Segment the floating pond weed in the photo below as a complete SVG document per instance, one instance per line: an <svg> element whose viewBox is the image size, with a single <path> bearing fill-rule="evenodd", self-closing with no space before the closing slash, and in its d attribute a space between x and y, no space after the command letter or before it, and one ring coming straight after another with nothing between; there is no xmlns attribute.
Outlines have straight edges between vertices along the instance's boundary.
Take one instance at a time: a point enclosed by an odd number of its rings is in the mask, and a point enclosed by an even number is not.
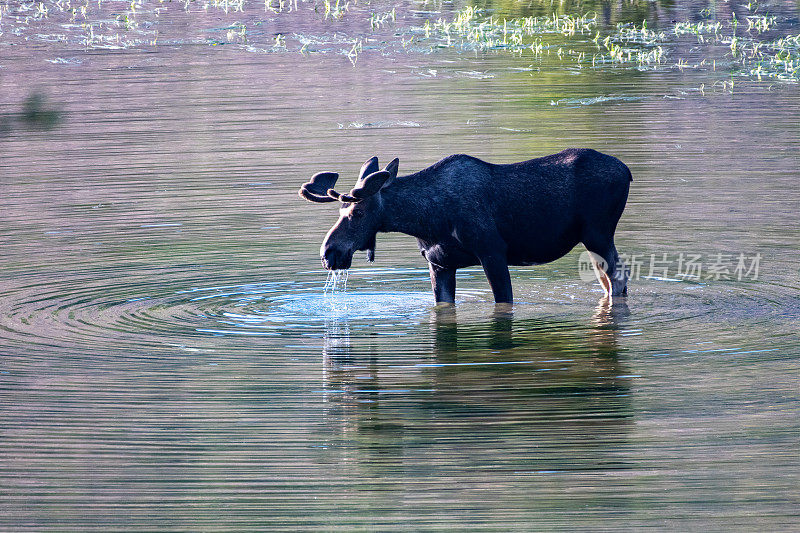
<svg viewBox="0 0 800 533"><path fill-rule="evenodd" d="M370 26L372 30L375 30L381 28L387 24L396 22L396 8L392 8L392 10L388 12L382 13L370 13Z"/></svg>
<svg viewBox="0 0 800 533"><path fill-rule="evenodd" d="M734 13L729 23L711 20L673 22L668 30L649 27L646 19L640 24L619 22L613 30L607 31L598 23L596 14L553 14L543 17L504 18L468 5L448 19L425 20L423 24L412 29L418 38L435 41L435 48L452 48L463 51L530 53L535 56L548 56L577 67L588 66L601 69L605 65L631 66L639 69L674 68L681 70L713 65L712 72L717 71L717 62L728 56L731 72L737 75L750 75L759 80L766 76L787 81L797 81L796 48L792 36L785 36L771 42L759 39L760 34L776 29L778 17L755 14L747 17L748 26L746 34L736 35L739 22ZM685 45L683 41L689 35L705 48L691 49L691 56L699 59L680 58L669 64L666 58ZM587 46L593 43L596 51L591 54Z"/></svg>
<svg viewBox="0 0 800 533"><path fill-rule="evenodd" d="M264 0L265 11L271 12L276 14L286 12L298 11L298 7L297 0Z"/></svg>
<svg viewBox="0 0 800 533"><path fill-rule="evenodd" d="M797 35L789 30L796 30L797 24L783 12L765 13L761 5L752 1L746 4L746 16L731 9L729 18L716 20L717 9L705 8L696 14L701 20L679 20L667 23L642 17L636 20L603 20L593 11L566 13L564 6L536 6L541 13L533 16L510 16L502 12L469 5L450 12L440 3L419 4L415 10L389 3L363 5L349 0L181 0L175 3L159 0L72 0L38 0L33 2L0 4L0 36L20 43L53 40L90 49L136 48L169 42L240 46L249 52L344 55L354 66L362 53L397 54L430 54L442 50L478 54L507 54L573 70L620 68L644 70L696 69L700 72L734 75L759 80L799 81ZM167 37L174 30L168 21L170 11L177 9L190 18L198 17L191 31L179 39ZM336 31L308 32L310 14L316 21L335 25ZM206 14L211 11L224 22L221 28L208 27ZM50 25L58 31L40 31L42 26Z"/></svg>
<svg viewBox="0 0 800 533"><path fill-rule="evenodd" d="M776 18L771 16L757 15L745 17L748 22L748 31L751 32L754 30L758 33L766 32L772 29L776 23Z"/></svg>
<svg viewBox="0 0 800 533"><path fill-rule="evenodd" d="M337 20L341 20L347 12L349 8L349 2L342 3L341 0L336 0L333 5L329 0L324 0L324 5L325 9L324 16L326 20L329 18Z"/></svg>

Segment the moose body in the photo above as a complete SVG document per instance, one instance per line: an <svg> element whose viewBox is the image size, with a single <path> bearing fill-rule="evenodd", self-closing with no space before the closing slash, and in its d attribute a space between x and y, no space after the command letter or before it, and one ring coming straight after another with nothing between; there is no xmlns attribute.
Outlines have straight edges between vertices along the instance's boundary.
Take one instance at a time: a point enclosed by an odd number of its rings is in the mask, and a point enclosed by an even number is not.
<svg viewBox="0 0 800 533"><path fill-rule="evenodd" d="M607 295L616 296L626 294L627 272L620 264L614 241L614 233L627 199L631 175L627 166L617 159L590 149L569 149L553 155L513 164L492 164L467 155L450 156L419 172L405 176L397 176L397 158L381 171L376 157L365 162L356 186L349 194L341 194L332 189L338 175L331 173L319 173L301 188L300 195L314 202L341 201L340 218L328 233L321 247L322 264L330 270L349 269L355 250L367 250L370 259L374 256L375 237L378 232L400 232L416 237L422 254L428 262L436 303L455 301L455 270L481 264L497 302L512 302L512 289L508 266L548 263L563 256L581 242L589 252L599 281Z"/></svg>

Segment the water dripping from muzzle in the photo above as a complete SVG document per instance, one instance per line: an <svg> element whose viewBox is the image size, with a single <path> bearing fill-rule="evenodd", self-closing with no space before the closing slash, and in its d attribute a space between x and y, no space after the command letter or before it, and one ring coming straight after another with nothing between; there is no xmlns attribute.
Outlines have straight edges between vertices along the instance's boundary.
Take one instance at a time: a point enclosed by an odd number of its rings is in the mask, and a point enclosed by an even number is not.
<svg viewBox="0 0 800 533"><path fill-rule="evenodd" d="M349 274L349 270L329 270L323 292L326 307L331 311L335 313L345 313L349 310L346 298L347 285L347 281Z"/></svg>
<svg viewBox="0 0 800 533"><path fill-rule="evenodd" d="M328 272L323 292L325 296L332 296L340 292L345 294L347 290L347 282L349 274L349 270L344 270L330 270Z"/></svg>

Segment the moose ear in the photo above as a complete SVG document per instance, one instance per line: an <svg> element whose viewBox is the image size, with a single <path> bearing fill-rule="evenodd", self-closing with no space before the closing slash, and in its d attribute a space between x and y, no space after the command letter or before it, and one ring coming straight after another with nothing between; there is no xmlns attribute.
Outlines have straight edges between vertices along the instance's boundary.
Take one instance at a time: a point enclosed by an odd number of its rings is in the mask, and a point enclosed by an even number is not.
<svg viewBox="0 0 800 533"><path fill-rule="evenodd" d="M366 161L362 166L360 170L358 181L362 180L366 177L375 172L379 170L379 165L377 156L374 156Z"/></svg>
<svg viewBox="0 0 800 533"><path fill-rule="evenodd" d="M385 182L391 177L390 173L385 170L381 170L370 174L362 180L360 180L356 187L350 191L350 196L358 199L362 199L373 195L378 192Z"/></svg>
<svg viewBox="0 0 800 533"><path fill-rule="evenodd" d="M322 203L335 201L335 199L328 196L328 190L334 186L339 174L331 172L322 172L314 175L309 182L304 183L301 187L299 191L300 196L309 201L318 203Z"/></svg>
<svg viewBox="0 0 800 533"><path fill-rule="evenodd" d="M394 179L397 175L399 166L399 159L395 158L386 166L385 170L390 173L390 177Z"/></svg>

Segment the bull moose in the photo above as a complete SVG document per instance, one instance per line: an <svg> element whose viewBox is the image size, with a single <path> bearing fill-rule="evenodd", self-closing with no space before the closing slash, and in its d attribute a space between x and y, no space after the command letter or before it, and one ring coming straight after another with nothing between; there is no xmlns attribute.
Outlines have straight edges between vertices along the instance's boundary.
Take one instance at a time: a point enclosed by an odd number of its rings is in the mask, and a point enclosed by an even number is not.
<svg viewBox="0 0 800 533"><path fill-rule="evenodd" d="M481 264L497 303L511 303L513 298L508 265L530 265L551 262L565 255L580 242L588 251L598 279L607 296L626 295L628 272L620 262L614 243L615 229L625 206L632 177L628 167L617 158L589 149L568 149L559 153L513 164L492 164L467 155L452 155L419 172L398 177L398 158L381 170L376 156L367 160L362 167L355 187L347 194L333 190L339 174L331 172L319 172L300 188L299 195L312 203L340 202L340 217L326 235L320 250L323 266L330 270L349 269L355 251L367 250L367 260L373 261L377 232L400 232L416 237L423 257L428 261L433 292L437 303L451 303L455 301L456 269Z"/></svg>

